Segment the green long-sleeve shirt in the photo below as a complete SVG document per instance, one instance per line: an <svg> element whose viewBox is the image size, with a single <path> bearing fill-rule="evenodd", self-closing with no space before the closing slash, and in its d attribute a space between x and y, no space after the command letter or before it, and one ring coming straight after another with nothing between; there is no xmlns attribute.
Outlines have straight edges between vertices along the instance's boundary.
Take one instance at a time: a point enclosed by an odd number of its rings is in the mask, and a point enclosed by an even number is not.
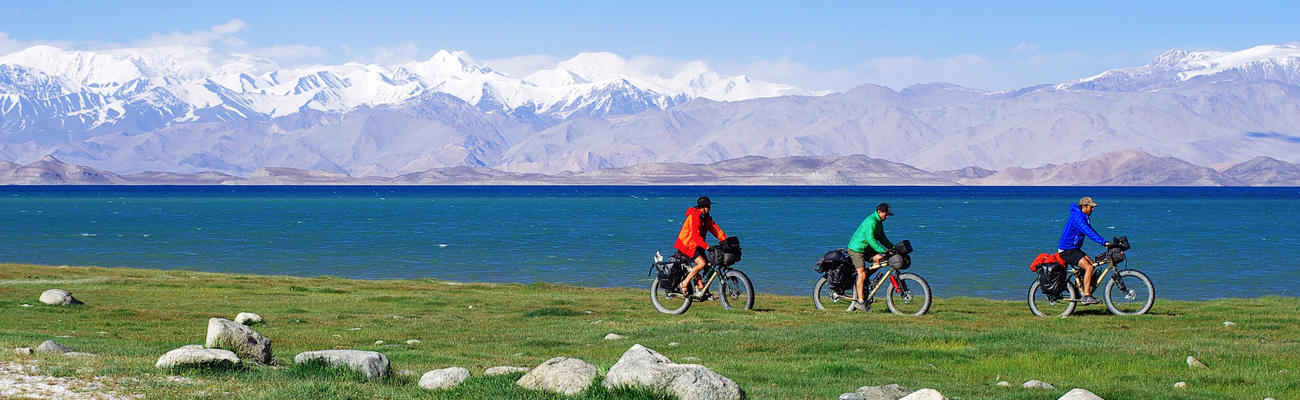
<svg viewBox="0 0 1300 400"><path fill-rule="evenodd" d="M847 248L856 252L865 253L868 246L876 253L883 253L889 249L893 248L893 244L888 240L884 232L883 221L877 212L872 212L860 225L851 238Z"/></svg>

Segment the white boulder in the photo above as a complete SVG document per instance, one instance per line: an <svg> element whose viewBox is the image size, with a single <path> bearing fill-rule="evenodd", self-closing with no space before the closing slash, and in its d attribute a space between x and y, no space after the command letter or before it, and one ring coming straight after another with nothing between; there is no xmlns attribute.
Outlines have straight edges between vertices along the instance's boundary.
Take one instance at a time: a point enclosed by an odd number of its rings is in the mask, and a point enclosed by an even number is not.
<svg viewBox="0 0 1300 400"><path fill-rule="evenodd" d="M39 301L45 304L54 305L79 305L83 303L72 296L68 291L60 289L50 289L43 292L39 297Z"/></svg>
<svg viewBox="0 0 1300 400"><path fill-rule="evenodd" d="M637 343L626 351L615 365L611 367L606 376L603 385L608 388L626 386L668 391L680 399L727 400L738 400L744 397L743 392L735 382L703 366L691 364L676 364L666 357Z"/></svg>
<svg viewBox="0 0 1300 400"><path fill-rule="evenodd" d="M240 360L234 352L221 349L206 349L187 346L169 351L159 358L155 366L162 369L187 366L219 367L233 367L239 364Z"/></svg>
<svg viewBox="0 0 1300 400"><path fill-rule="evenodd" d="M263 318L259 315L254 313L242 312L237 314L235 318L235 322L247 326L257 324L264 322Z"/></svg>
<svg viewBox="0 0 1300 400"><path fill-rule="evenodd" d="M422 375L418 384L422 388L428 390L445 389L455 387L470 377L470 372L466 368L458 367L451 367L442 369L434 370L429 371Z"/></svg>
<svg viewBox="0 0 1300 400"><path fill-rule="evenodd" d="M222 318L210 318L208 326L205 347L210 348L221 348L233 351L239 356L251 359L262 364L271 364L272 360L271 340L250 328L244 325Z"/></svg>
<svg viewBox="0 0 1300 400"><path fill-rule="evenodd" d="M585 390L597 375L597 370L595 366L580 359L565 357L556 357L543 362L516 381L517 385L528 389L549 391L567 395L574 395Z"/></svg>
<svg viewBox="0 0 1300 400"><path fill-rule="evenodd" d="M310 351L297 354L294 358L294 364L302 364L314 361L322 362L330 366L344 367L363 374L366 379L380 379L388 375L390 365L386 356L378 352L357 350L323 350L319 351Z"/></svg>

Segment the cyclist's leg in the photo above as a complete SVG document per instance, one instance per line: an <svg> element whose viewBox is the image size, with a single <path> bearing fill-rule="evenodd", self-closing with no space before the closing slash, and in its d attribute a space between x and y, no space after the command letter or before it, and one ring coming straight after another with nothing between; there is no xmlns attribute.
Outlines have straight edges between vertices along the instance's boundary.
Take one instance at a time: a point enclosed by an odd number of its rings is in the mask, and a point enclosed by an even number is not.
<svg viewBox="0 0 1300 400"><path fill-rule="evenodd" d="M697 277L699 273L707 264L705 259L698 251L694 259L694 265L688 272L684 279L679 285L679 287L684 294L690 294L690 282Z"/></svg>
<svg viewBox="0 0 1300 400"><path fill-rule="evenodd" d="M1078 265L1084 272L1082 279L1081 286L1082 296L1090 296L1093 289L1092 287L1093 277L1093 271L1094 267L1089 256L1085 255L1079 260Z"/></svg>
<svg viewBox="0 0 1300 400"><path fill-rule="evenodd" d="M847 250L851 261L856 270L855 285L855 300L863 300L865 279L867 275L865 258L866 260L866 255L852 250Z"/></svg>

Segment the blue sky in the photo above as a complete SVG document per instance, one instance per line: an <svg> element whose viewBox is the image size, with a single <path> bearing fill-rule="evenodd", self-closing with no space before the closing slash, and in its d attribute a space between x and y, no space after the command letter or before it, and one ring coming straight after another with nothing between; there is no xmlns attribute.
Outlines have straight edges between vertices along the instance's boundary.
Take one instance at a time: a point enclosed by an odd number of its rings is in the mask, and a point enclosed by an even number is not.
<svg viewBox="0 0 1300 400"><path fill-rule="evenodd" d="M285 64L356 61L390 63L427 58L440 49L465 50L484 63L509 73L528 70L587 51L605 51L672 64L700 59L724 74L747 73L761 79L786 82L813 89L843 89L868 82L897 88L918 82L947 81L978 88L1007 89L1079 78L1110 68L1140 65L1166 49L1237 50L1260 44L1280 44L1300 41L1296 20L1300 8L1286 2L1041 2L891 2L783 2L607 2L446 2L386 1L369 4L292 1L227 1L178 6L176 2L32 2L0 12L0 53L39 43L90 49L185 42L265 55Z"/></svg>

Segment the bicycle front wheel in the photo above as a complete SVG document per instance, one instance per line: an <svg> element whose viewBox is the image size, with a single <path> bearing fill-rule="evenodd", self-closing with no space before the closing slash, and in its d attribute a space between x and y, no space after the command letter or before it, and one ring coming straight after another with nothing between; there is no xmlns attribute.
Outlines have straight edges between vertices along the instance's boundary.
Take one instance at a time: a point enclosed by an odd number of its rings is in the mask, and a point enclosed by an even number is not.
<svg viewBox="0 0 1300 400"><path fill-rule="evenodd" d="M1067 290L1057 299L1049 299L1046 295L1041 292L1039 283L1036 278L1029 288L1027 301L1030 309L1033 314L1039 316L1067 316L1073 312L1076 308L1078 299L1080 298L1077 286L1071 281L1067 282Z"/></svg>
<svg viewBox="0 0 1300 400"><path fill-rule="evenodd" d="M658 278L652 280L650 288L650 298L653 305L659 312L671 314L683 314L688 310L692 303L690 298L679 293L672 288L660 286Z"/></svg>
<svg viewBox="0 0 1300 400"><path fill-rule="evenodd" d="M729 270L725 275L720 283L721 291L720 302L723 308L730 310L734 307L740 307L746 310L752 310L754 303L754 292L752 283L749 279L742 271L736 270Z"/></svg>
<svg viewBox="0 0 1300 400"><path fill-rule="evenodd" d="M932 301L931 289L927 281L918 275L911 273L903 273L896 276L899 286L897 290L887 282L882 289L888 290L886 301L888 307L893 314L918 316L927 313Z"/></svg>
<svg viewBox="0 0 1300 400"><path fill-rule="evenodd" d="M1134 270L1124 270L1116 273L1105 287L1104 301L1109 311L1117 315L1140 315L1149 311L1154 304L1155 296L1155 289L1149 278L1142 272Z"/></svg>

